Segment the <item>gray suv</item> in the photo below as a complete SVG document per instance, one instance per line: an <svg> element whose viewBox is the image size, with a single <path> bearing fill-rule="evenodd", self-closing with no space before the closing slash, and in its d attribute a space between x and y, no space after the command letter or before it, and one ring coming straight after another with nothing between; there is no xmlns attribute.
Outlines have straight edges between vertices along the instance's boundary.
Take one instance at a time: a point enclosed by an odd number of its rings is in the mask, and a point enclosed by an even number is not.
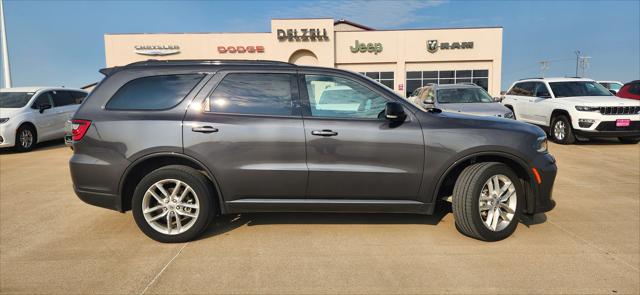
<svg viewBox="0 0 640 295"><path fill-rule="evenodd" d="M424 109L437 108L443 111L460 113L483 116L493 116L511 119L515 119L513 112L493 98L483 88L471 83L466 84L449 84L445 85L431 84L420 88L416 90L416 95L409 98L410 101L419 107Z"/></svg>
<svg viewBox="0 0 640 295"><path fill-rule="evenodd" d="M535 126L501 118L471 116L418 108L384 86L359 74L330 68L309 67L270 61L147 61L101 70L105 77L79 108L72 121L73 155L69 163L76 194L86 203L123 212L131 210L138 227L151 238L163 242L184 242L197 238L216 215L252 212L277 212L310 211L432 214L442 199L451 200L457 228L465 235L487 241L501 240L513 233L521 216L550 210L556 205L550 196L556 173L555 159L547 152L545 132Z"/></svg>

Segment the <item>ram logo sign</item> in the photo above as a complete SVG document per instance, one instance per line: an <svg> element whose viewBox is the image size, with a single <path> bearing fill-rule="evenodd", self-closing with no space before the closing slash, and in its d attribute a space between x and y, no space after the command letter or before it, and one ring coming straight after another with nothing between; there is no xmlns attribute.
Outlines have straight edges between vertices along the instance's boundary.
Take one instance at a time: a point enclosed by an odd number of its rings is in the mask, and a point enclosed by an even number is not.
<svg viewBox="0 0 640 295"><path fill-rule="evenodd" d="M136 54L150 56L163 56L176 54L180 52L180 47L177 45L138 45L134 46Z"/></svg>
<svg viewBox="0 0 640 295"><path fill-rule="evenodd" d="M426 44L427 46L427 51L431 53L434 53L438 51L438 49L442 50L463 49L473 49L474 46L474 42L469 41L465 42L445 42L439 43L438 40L428 40Z"/></svg>

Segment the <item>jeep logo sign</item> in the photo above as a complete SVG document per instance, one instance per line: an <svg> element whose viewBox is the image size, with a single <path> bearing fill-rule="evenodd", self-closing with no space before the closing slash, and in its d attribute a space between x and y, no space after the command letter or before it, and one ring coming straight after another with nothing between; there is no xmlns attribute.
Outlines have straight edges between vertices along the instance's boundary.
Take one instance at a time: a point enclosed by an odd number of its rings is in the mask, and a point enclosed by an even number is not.
<svg viewBox="0 0 640 295"><path fill-rule="evenodd" d="M356 53L360 52L363 53L368 52L373 53L376 55L381 52L382 52L383 48L381 43L361 43L360 44L358 40L355 40L355 44L354 46L350 46L350 49L352 53Z"/></svg>
<svg viewBox="0 0 640 295"><path fill-rule="evenodd" d="M428 40L426 43L428 52L433 53L437 52L438 49L442 50L457 49L473 49L474 43L469 41L465 42L445 42L439 43L438 40Z"/></svg>
<svg viewBox="0 0 640 295"><path fill-rule="evenodd" d="M180 47L177 45L134 45L135 53L140 55L155 56L163 56L176 54L180 52Z"/></svg>

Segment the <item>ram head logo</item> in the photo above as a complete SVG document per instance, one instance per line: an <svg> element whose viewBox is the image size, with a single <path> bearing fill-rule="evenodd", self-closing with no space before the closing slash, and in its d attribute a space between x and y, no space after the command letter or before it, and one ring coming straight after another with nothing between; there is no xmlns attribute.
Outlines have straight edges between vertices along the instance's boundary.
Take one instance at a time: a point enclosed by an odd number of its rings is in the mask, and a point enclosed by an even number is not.
<svg viewBox="0 0 640 295"><path fill-rule="evenodd" d="M427 51L431 53L435 53L438 49L438 41L436 40L428 40L427 43Z"/></svg>

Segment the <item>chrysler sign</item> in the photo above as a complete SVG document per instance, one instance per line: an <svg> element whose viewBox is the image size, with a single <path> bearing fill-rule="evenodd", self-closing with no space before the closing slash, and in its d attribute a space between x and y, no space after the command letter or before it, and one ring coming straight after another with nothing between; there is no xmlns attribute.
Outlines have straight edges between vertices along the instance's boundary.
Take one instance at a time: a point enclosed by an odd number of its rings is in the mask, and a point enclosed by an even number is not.
<svg viewBox="0 0 640 295"><path fill-rule="evenodd" d="M151 56L163 56L176 54L180 52L180 47L177 45L134 45L135 51L133 51L137 54Z"/></svg>
<svg viewBox="0 0 640 295"><path fill-rule="evenodd" d="M442 50L459 49L473 49L473 42L445 42L439 43L438 40L428 40L426 44L427 44L427 51L431 53L435 53L438 49Z"/></svg>

